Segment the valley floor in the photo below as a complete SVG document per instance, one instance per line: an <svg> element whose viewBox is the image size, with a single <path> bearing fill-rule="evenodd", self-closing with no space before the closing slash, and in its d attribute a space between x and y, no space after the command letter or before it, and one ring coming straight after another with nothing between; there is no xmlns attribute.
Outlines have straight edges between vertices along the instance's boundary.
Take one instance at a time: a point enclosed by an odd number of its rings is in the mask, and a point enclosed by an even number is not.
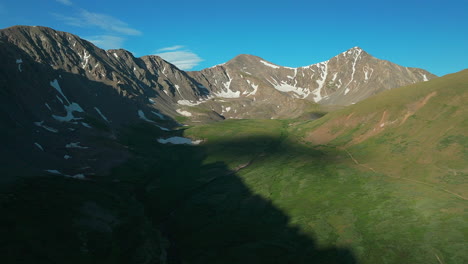
<svg viewBox="0 0 468 264"><path fill-rule="evenodd" d="M159 144L156 139L164 136L161 131L148 125L139 125L130 128L120 136L120 141L131 149L134 158L113 171L112 175L87 181L80 181L58 177L42 177L26 180L14 189L1 194L0 249L2 263L291 263L466 263L466 200L442 188L390 176L359 162L350 149L332 145L314 145L303 138L300 128L306 122L293 120L230 120L179 130L178 135L203 140L200 146Z"/></svg>

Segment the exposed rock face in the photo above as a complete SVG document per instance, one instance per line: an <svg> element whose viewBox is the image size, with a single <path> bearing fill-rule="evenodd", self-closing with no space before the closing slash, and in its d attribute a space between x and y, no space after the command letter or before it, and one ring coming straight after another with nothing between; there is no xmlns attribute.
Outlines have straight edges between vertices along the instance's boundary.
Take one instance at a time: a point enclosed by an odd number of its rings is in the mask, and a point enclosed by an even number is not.
<svg viewBox="0 0 468 264"><path fill-rule="evenodd" d="M431 79L435 76L423 70L402 67L392 63L374 58L359 48L353 48L325 62L298 68L277 66L258 57L247 55L240 55L227 63L196 72L185 72L156 56L145 56L137 59L129 52L121 49L105 51L72 34L43 27L14 26L0 31L0 123L3 129L0 133L1 154L5 163L2 175L28 175L47 172L78 178L95 174L103 174L116 163L125 160L129 155L126 149L114 141L116 129L124 125L144 121L159 127L161 133L170 133L170 128L177 124L172 118L186 118L196 122L229 118L281 118L298 116L316 103L345 105L353 103L384 90L420 81Z"/></svg>
<svg viewBox="0 0 468 264"><path fill-rule="evenodd" d="M0 70L0 121L2 125L1 149L0 153L6 165L1 168L5 176L0 180L8 180L9 175L28 175L48 172L54 174L61 174L73 177L81 177L81 175L102 174L117 163L126 159L128 155L126 150L113 141L115 128L137 121L158 122L162 131L167 130L171 125L170 119L159 111L172 109L170 98L165 92L177 99L172 83L161 73L146 69L156 64L174 70L181 83L190 81L184 79L185 73L178 71L175 67L156 57L137 59L124 50L103 51L90 43L71 34L40 27L14 27L0 31L0 56L2 63ZM159 99L160 104L156 108L156 97L162 93L166 100ZM102 144L106 140L112 144Z"/></svg>
<svg viewBox="0 0 468 264"><path fill-rule="evenodd" d="M293 68L275 65L258 57L249 55L240 55L227 63L197 72L190 73L195 79L207 87L218 97L236 98L241 97L251 97L257 93L259 85L261 88L259 94L267 89L267 94L271 96L276 94L266 87L269 87L295 98L309 99L321 104L328 104L347 105L357 102L382 91L414 83L428 80L437 76L421 69L404 67L387 61L376 59L357 46L334 57L327 61L303 67Z"/></svg>

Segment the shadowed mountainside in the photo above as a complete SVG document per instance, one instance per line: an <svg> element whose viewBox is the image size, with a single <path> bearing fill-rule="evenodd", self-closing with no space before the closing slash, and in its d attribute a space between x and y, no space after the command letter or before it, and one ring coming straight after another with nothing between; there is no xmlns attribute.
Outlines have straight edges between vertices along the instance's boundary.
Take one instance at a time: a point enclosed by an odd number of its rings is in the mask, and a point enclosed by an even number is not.
<svg viewBox="0 0 468 264"><path fill-rule="evenodd" d="M139 125L128 129L119 137L122 144L128 146L133 155L132 159L124 165L115 169L111 176L98 177L91 181L78 181L57 176L40 177L26 180L0 195L2 215L7 216L0 219L0 231L3 241L0 245L2 263L111 263L316 263L356 264L353 254L347 247L318 246L311 234L304 233L290 222L290 218L269 200L253 192L237 174L241 168L232 169L222 162L207 162L205 147L178 145L161 145L154 140L155 136L164 136L158 129L149 125ZM224 145L251 146L244 154L259 154L264 150L272 150L282 141L279 137L260 136L246 141L224 142ZM324 155L312 150L302 149L311 152L310 158L319 160Z"/></svg>

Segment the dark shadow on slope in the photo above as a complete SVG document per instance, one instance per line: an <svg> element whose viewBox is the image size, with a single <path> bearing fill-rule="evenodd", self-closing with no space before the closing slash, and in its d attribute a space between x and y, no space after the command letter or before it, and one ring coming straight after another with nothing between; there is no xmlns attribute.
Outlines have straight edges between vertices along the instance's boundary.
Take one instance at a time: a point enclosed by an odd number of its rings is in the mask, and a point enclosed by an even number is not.
<svg viewBox="0 0 468 264"><path fill-rule="evenodd" d="M128 146L134 157L131 161L115 169L111 176L96 178L95 182L78 181L61 177L31 178L6 192L0 193L0 214L5 215L0 221L0 252L2 263L205 263L357 263L352 252L345 248L319 248L312 237L289 223L291 219L270 201L250 190L236 172L222 161L204 163L208 150L204 146L163 145L156 142L156 138L170 136L150 124L142 123L131 128L120 136L121 143ZM255 137L226 141L205 143L223 146L229 155L244 156L254 159L252 165L274 155L283 155L309 154L310 163L329 158L323 153L283 141L282 137ZM183 131L176 131L170 135L182 135Z"/></svg>
<svg viewBox="0 0 468 264"><path fill-rule="evenodd" d="M145 204L146 212L170 241L168 251L169 263L356 263L353 253L347 248L319 248L312 237L301 232L299 228L291 225L289 217L267 199L252 192L235 172L273 155L308 155L310 162L322 162L329 158L322 152L290 143L282 142L282 138L265 137L243 138L233 141L214 142L228 153L238 157L244 155L251 162L245 166L231 169L222 161L205 164L206 150L204 146L162 145L151 142L153 133L142 133L141 128L137 128L124 137L125 143L133 147L134 152L142 158L139 162L148 168L138 177L126 177L131 168L120 168L119 173L124 181L130 182L139 178L136 190L139 200Z"/></svg>
<svg viewBox="0 0 468 264"><path fill-rule="evenodd" d="M41 63L13 44L0 39L0 58L2 62L0 69L0 128L0 161L0 185L15 182L18 178L47 174L46 170L56 170L68 175L101 175L114 166L125 161L129 156L128 151L115 141L115 131L125 124L142 121L138 111L145 113L147 119L158 122L161 126L173 126L177 123L169 118L162 120L151 111L158 112L148 100L148 94L136 90L125 84L118 84L117 89L104 81L96 81L86 78L84 69L79 68L80 75L54 68L45 62ZM65 106L75 103L84 110L71 113L76 119L69 122L57 121L53 116L64 117L68 115ZM67 148L65 145L78 142L87 149ZM51 84L55 79L62 91L56 90ZM22 63L16 63L19 58ZM134 80L136 84L140 80Z"/></svg>

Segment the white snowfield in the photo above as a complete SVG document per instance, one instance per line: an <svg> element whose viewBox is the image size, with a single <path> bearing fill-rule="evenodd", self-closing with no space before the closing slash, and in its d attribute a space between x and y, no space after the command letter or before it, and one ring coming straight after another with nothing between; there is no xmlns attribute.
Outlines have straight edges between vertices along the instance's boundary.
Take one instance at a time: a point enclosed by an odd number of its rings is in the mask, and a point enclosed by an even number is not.
<svg viewBox="0 0 468 264"><path fill-rule="evenodd" d="M316 80L316 82L319 86L318 88L313 91L314 99L315 102L318 102L322 100L321 92L328 74L328 62L330 61L324 61L326 62L318 63L317 65L321 72L320 74L321 80Z"/></svg>
<svg viewBox="0 0 468 264"><path fill-rule="evenodd" d="M261 63L269 67L276 69L280 68L293 70L294 74L293 76L287 75L288 80L277 80L273 78L266 80L277 90L283 92L293 92L297 98L305 98L312 94L314 102L319 102L324 98L322 95L322 91L325 85L325 82L329 72L328 69L328 64L329 60L306 66L294 68L290 67L283 67L279 66L260 60ZM312 90L313 89L298 86L296 76L297 78L298 69L302 69L302 74L304 77L304 70L308 69L315 72L314 66L315 68L316 66L319 74L319 79L316 80L318 87ZM336 79L336 73L334 77Z"/></svg>
<svg viewBox="0 0 468 264"><path fill-rule="evenodd" d="M23 72L22 71L21 65L23 62L21 58L16 60L16 64L18 64L18 68L19 72Z"/></svg>
<svg viewBox="0 0 468 264"><path fill-rule="evenodd" d="M81 107L81 106L76 103L72 103L69 105L64 105L64 107L67 113L65 116L61 116L53 115L51 116L56 120L62 122L68 122L76 120L80 120L83 118L78 118L73 115L73 112L84 112L84 111Z"/></svg>
<svg viewBox="0 0 468 264"><path fill-rule="evenodd" d="M281 67L280 66L274 65L265 61L261 60L260 61L261 63L269 67L277 69Z"/></svg>
<svg viewBox="0 0 468 264"><path fill-rule="evenodd" d="M58 79L54 79L54 80L50 82L50 85L58 91L67 102L68 103L69 103L68 99L64 94L57 80Z"/></svg>
<svg viewBox="0 0 468 264"><path fill-rule="evenodd" d="M46 171L46 172L57 175L60 175L70 178L83 180L87 178L86 177L84 174L68 175L64 174L59 171L55 169L49 169L44 171Z"/></svg>
<svg viewBox="0 0 468 264"><path fill-rule="evenodd" d="M138 115L142 120L146 121L155 125L160 129L164 131L170 131L170 129L157 125L156 122L153 121L147 118L142 110L138 110Z"/></svg>
<svg viewBox="0 0 468 264"><path fill-rule="evenodd" d="M37 142L33 144L40 149L42 151L44 151L43 147L38 143Z"/></svg>
<svg viewBox="0 0 468 264"><path fill-rule="evenodd" d="M97 107L94 107L97 112L105 121L109 123L109 121L102 113Z"/></svg>
<svg viewBox="0 0 468 264"><path fill-rule="evenodd" d="M300 87L298 87L291 85L284 81L282 81L279 83L274 79L272 77L272 81L268 80L273 86L276 90L283 92L293 92L297 95L303 97L301 98L306 98L310 93L309 89Z"/></svg>
<svg viewBox="0 0 468 264"><path fill-rule="evenodd" d="M85 147L80 145L80 142L72 142L70 143L65 145L66 148L70 148L83 149L87 149L90 147Z"/></svg>
<svg viewBox="0 0 468 264"><path fill-rule="evenodd" d="M44 121L39 121L41 122L34 122L35 125L39 127L41 127L50 132L57 133L58 133L58 130L54 128L44 125Z"/></svg>
<svg viewBox="0 0 468 264"><path fill-rule="evenodd" d="M159 118L163 120L165 120L165 119L164 115L161 114L157 112L153 111L150 111Z"/></svg>
<svg viewBox="0 0 468 264"><path fill-rule="evenodd" d="M423 78L423 81L428 81L428 79L426 75L427 74L422 74Z"/></svg>
<svg viewBox="0 0 468 264"><path fill-rule="evenodd" d="M56 78L54 80L50 82L50 85L57 90L58 93L65 99L68 104L69 105L65 105L63 101L57 95L57 99L62 102L67 113L65 116L61 116L53 115L51 116L56 120L62 122L68 122L83 119L74 117L73 112L84 112L84 111L79 104L72 102L72 104L64 94Z"/></svg>
<svg viewBox="0 0 468 264"><path fill-rule="evenodd" d="M195 101L183 100L179 100L178 99L177 104L182 105L191 106L195 106L200 104L204 102L205 101Z"/></svg>
<svg viewBox="0 0 468 264"><path fill-rule="evenodd" d="M229 80L227 82L223 83L224 89L223 89L219 92L213 94L217 97L228 98L239 98L241 93L242 92L238 91L234 92L234 91L230 89L233 78L226 72Z"/></svg>
<svg viewBox="0 0 468 264"><path fill-rule="evenodd" d="M255 95L258 89L259 85L255 85L254 83L249 80L246 80L249 85L253 88L253 91L247 94L247 96L254 95Z"/></svg>
<svg viewBox="0 0 468 264"><path fill-rule="evenodd" d="M175 110L178 111L176 112L184 116L188 117L192 116L192 113L189 112L184 110L179 109Z"/></svg>
<svg viewBox="0 0 468 264"><path fill-rule="evenodd" d="M354 49L347 52L348 54L352 54L354 55L354 59L352 67L352 71L351 78L347 85L345 86L347 90L349 86L354 80L354 75L356 71L356 65L359 58L360 60L360 56L362 52L362 50L361 49L357 49L357 47L354 48ZM347 93L346 91L345 96Z"/></svg>
<svg viewBox="0 0 468 264"><path fill-rule="evenodd" d="M182 144L193 145L197 145L201 143L202 141L203 140L198 140L192 141L191 139L182 137L174 136L176 137L165 138L167 139L161 138L157 139L158 142L164 144Z"/></svg>
<svg viewBox="0 0 468 264"><path fill-rule="evenodd" d="M82 125L87 128L92 128L92 126L87 123L83 122L81 122Z"/></svg>

